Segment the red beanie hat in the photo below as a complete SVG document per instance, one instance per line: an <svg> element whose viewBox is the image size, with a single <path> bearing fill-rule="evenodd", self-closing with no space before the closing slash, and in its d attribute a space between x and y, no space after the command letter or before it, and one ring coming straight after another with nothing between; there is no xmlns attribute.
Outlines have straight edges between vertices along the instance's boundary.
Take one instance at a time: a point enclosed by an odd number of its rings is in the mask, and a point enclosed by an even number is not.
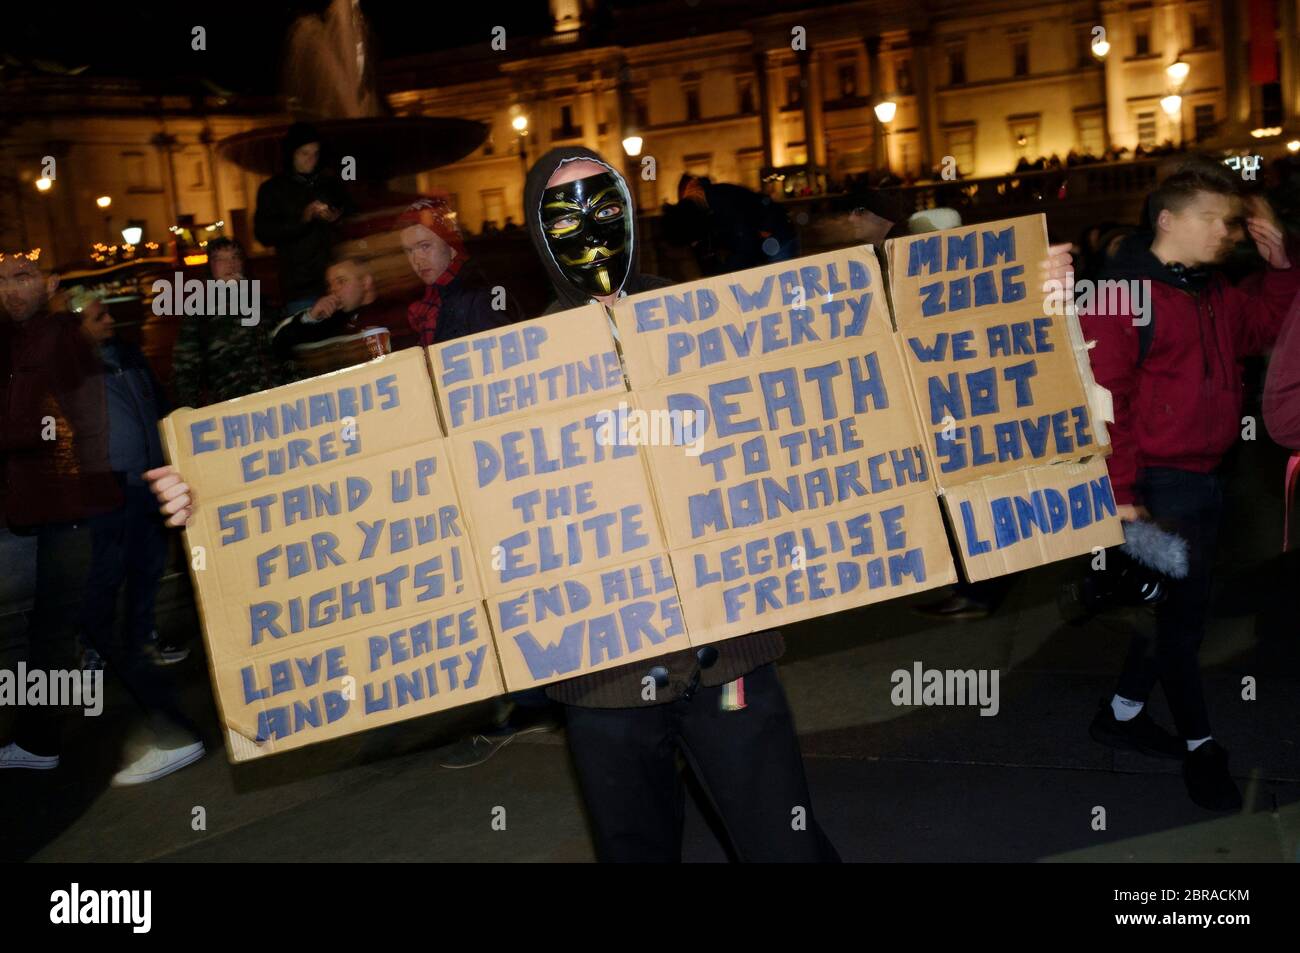
<svg viewBox="0 0 1300 953"><path fill-rule="evenodd" d="M456 223L455 214L442 198L421 198L409 206L398 215L394 223L394 229L399 230L415 225L422 225L430 229L455 250L457 257L463 258L465 254L463 238Z"/></svg>

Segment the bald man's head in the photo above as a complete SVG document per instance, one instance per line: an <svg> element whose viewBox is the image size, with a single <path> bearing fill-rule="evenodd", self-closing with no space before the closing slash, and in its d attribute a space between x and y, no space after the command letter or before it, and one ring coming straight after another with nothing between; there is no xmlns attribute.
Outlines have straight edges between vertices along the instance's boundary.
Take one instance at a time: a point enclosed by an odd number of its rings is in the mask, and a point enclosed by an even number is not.
<svg viewBox="0 0 1300 953"><path fill-rule="evenodd" d="M45 275L36 262L23 255L5 255L0 261L0 305L11 320L18 322L25 321L44 310L58 285L58 275Z"/></svg>

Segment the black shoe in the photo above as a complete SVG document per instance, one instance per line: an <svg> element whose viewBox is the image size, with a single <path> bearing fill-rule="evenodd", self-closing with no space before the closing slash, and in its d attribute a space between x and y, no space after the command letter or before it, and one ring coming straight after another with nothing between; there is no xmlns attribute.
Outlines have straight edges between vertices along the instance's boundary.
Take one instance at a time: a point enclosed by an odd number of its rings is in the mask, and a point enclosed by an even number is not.
<svg viewBox="0 0 1300 953"><path fill-rule="evenodd" d="M1097 742L1115 748L1135 750L1147 755L1181 760L1188 753L1184 742L1155 723L1144 708L1132 719L1121 721L1115 717L1110 701L1106 700L1101 703L1089 729L1090 736Z"/></svg>
<svg viewBox="0 0 1300 953"><path fill-rule="evenodd" d="M970 620L986 618L991 614L992 608L987 604L958 593L941 600L920 605L914 607L914 611L930 617L951 620Z"/></svg>
<svg viewBox="0 0 1300 953"><path fill-rule="evenodd" d="M1236 811L1242 809L1243 803L1240 792L1228 771L1228 753L1212 739L1186 754L1184 762L1183 773L1189 796L1197 805L1212 811Z"/></svg>
<svg viewBox="0 0 1300 953"><path fill-rule="evenodd" d="M145 652L156 665L168 665L183 661L190 655L190 648L187 644L177 641L173 637L161 638L155 629L145 644Z"/></svg>

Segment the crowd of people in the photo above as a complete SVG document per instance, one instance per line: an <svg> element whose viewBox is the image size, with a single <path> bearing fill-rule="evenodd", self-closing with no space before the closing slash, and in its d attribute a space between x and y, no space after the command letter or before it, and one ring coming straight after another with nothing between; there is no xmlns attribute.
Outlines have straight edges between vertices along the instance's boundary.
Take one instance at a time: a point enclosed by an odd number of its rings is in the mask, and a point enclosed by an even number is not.
<svg viewBox="0 0 1300 953"><path fill-rule="evenodd" d="M1113 396L1111 478L1126 522L1156 521L1189 544L1191 570L1154 609L1154 627L1137 634L1113 695L1098 709L1091 732L1099 742L1182 760L1190 797L1211 810L1233 810L1242 802L1208 718L1198 663L1223 502L1222 458L1238 437L1244 356L1275 348L1264 400L1267 427L1279 443L1300 450L1300 252L1296 220L1282 221L1264 194L1250 194L1220 165L1199 161L1168 176L1150 196L1142 223L1092 226L1075 245L1052 245L1040 271L1044 283L1075 274L1149 282L1155 315L1144 330L1131 312L1080 315L1096 378ZM3 306L5 517L13 531L36 536L36 585L28 629L30 666L66 668L81 637L124 684L153 729L152 743L127 757L115 783L154 781L203 757L200 735L176 703L174 686L159 661L176 650L155 635L154 602L167 555L167 530L187 524L195 504L184 475L163 464L155 423L169 408L168 397L139 351L115 339L107 309L82 289L56 300L58 278L26 256L0 259L0 302ZM746 860L831 861L839 858L812 808L793 718L774 665L786 649L780 630L769 630L563 681L502 699L488 725L438 752L449 769L479 765L520 733L564 727L601 860L679 860L684 792L677 759L684 756L711 796L737 855ZM316 130L296 124L285 141L285 168L259 190L255 234L278 256L282 310L266 327L244 327L235 317L185 317L176 349L172 387L179 404L197 406L248 394L310 372L313 348L361 338L380 325L372 262L338 251L338 228L353 209L344 185L321 170ZM670 284L640 269L633 192L616 166L587 148L555 148L534 162L526 178L524 226L552 288L551 313L595 302L608 308L624 296ZM390 225L423 292L405 309L408 325L422 346L495 328L524 318L503 276L476 274L451 208L428 197L400 211ZM692 250L702 274L713 275L798 256L799 234L776 202L739 187L684 175L665 237ZM0 750L0 769L52 769L60 763L60 727L57 709L24 709L13 740ZM854 208L872 237L953 226L959 217L942 209L906 219ZM949 619L996 611L996 591L966 585L929 609ZM244 250L227 238L208 243L210 274L219 280L244 278ZM1168 697L1177 734L1158 727L1145 706L1156 683ZM40 439L41 421L53 415L56 439ZM806 825L790 825L791 805L807 809ZM658 687L650 700L641 689L648 672Z"/></svg>

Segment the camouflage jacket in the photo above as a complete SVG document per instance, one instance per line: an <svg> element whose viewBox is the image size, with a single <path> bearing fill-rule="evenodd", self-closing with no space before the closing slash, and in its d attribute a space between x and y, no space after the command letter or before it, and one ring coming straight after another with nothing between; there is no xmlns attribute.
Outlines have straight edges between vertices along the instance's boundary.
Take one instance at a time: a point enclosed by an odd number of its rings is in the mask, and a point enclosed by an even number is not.
<svg viewBox="0 0 1300 953"><path fill-rule="evenodd" d="M172 384L178 406L198 407L243 396L281 384L289 380L284 365L271 352L263 323L244 327L237 315L208 317L201 316L182 316L180 331L173 355Z"/></svg>

